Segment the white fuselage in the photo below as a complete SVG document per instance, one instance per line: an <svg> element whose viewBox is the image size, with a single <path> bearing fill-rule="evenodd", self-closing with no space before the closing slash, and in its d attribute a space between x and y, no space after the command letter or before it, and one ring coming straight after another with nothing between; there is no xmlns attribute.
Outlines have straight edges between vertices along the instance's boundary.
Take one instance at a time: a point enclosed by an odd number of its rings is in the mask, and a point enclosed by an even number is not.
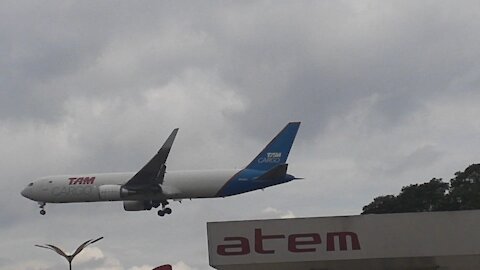
<svg viewBox="0 0 480 270"><path fill-rule="evenodd" d="M157 153L137 172L70 175L64 175L45 177L29 184L20 192L23 196L39 203L42 216L46 213L44 209L46 203L64 203L110 201L122 201L125 211L136 211L149 210L162 206L157 215L163 216L172 212L171 208L167 207L169 200L176 200L200 198L226 197L261 189L295 180L294 176L287 173L287 158L301 122L289 122L244 169L222 170L184 171L166 171L166 162L179 128L174 129Z"/></svg>
<svg viewBox="0 0 480 270"><path fill-rule="evenodd" d="M162 186L162 192L153 193L129 194L121 197L109 196L108 190L118 188L122 186L134 176L135 172L121 173L111 173L80 175L66 175L46 177L29 184L22 192L22 195L36 201L48 203L87 202L102 201L141 200L157 200L203 198L207 198L218 197L218 193L222 188L239 170L213 170L211 171L170 171L165 174L164 180Z"/></svg>

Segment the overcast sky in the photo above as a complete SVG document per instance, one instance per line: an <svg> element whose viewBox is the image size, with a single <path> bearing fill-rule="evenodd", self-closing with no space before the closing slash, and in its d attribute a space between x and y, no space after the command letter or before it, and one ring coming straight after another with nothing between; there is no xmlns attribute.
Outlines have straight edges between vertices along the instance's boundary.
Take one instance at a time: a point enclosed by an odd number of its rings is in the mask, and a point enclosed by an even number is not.
<svg viewBox="0 0 480 270"><path fill-rule="evenodd" d="M67 263L51 251L34 248L34 244L52 243L71 251L85 240L102 236L106 238L88 248L74 262L75 270L146 270L165 263L173 264L176 270L208 270L206 222L212 221L358 214L376 196L397 193L405 185L424 182L436 177L449 181L454 173L480 161L480 6L478 1L361 1L338 1L4 1L0 2L0 191L0 270L62 270ZM167 164L169 170L231 168L244 167L288 121L303 121L289 159L289 172L306 179L230 198L186 201L172 204L173 214L160 219L155 212L124 212L121 203L102 203L47 205L47 216L39 216L37 204L20 196L21 189L31 181L44 175L138 170L151 158L174 128L181 128Z"/></svg>

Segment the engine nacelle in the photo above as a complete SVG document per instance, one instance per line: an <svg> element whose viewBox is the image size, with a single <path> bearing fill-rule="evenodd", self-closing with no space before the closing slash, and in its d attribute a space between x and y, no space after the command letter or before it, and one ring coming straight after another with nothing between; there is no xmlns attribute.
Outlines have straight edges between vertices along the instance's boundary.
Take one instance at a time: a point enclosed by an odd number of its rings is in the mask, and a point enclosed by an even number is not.
<svg viewBox="0 0 480 270"><path fill-rule="evenodd" d="M152 207L143 201L125 201L123 202L124 210L127 211L137 211L150 210Z"/></svg>
<svg viewBox="0 0 480 270"><path fill-rule="evenodd" d="M116 201L121 200L126 196L127 196L129 192L123 188L122 187L121 185L102 185L98 187L99 191L99 195L101 200Z"/></svg>

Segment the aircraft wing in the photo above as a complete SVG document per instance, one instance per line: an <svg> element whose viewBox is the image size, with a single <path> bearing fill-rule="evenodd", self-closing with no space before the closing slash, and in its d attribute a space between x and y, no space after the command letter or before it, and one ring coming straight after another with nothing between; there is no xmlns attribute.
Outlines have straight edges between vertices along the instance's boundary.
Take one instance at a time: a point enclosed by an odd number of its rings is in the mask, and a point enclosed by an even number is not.
<svg viewBox="0 0 480 270"><path fill-rule="evenodd" d="M155 156L139 171L123 186L131 190L141 190L154 187L158 187L159 188L163 181L166 169L166 161L175 138L179 128L175 128L172 132L168 138Z"/></svg>

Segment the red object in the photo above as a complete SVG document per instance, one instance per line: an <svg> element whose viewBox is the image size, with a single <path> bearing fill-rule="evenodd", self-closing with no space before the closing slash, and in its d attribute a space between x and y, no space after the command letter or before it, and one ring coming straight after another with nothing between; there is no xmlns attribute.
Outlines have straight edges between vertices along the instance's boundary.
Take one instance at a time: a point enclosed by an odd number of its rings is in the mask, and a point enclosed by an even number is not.
<svg viewBox="0 0 480 270"><path fill-rule="evenodd" d="M170 265L161 265L163 266L159 266L153 269L154 270L172 270L172 266Z"/></svg>

